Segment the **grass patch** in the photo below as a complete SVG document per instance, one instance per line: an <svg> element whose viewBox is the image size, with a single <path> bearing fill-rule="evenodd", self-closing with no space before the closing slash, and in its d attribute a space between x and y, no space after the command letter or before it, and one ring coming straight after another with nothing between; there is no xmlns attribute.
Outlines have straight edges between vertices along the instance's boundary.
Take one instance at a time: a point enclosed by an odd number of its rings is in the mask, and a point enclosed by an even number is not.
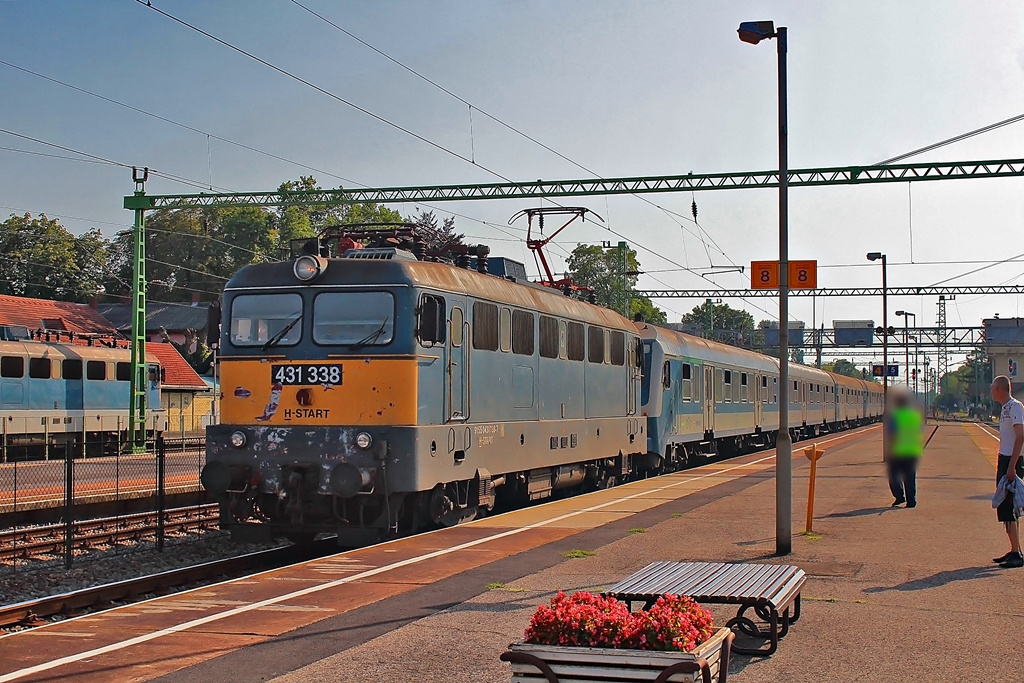
<svg viewBox="0 0 1024 683"><path fill-rule="evenodd" d="M633 528L629 530L629 533L634 534L641 534L646 533L646 529L644 528Z"/></svg>
<svg viewBox="0 0 1024 683"><path fill-rule="evenodd" d="M492 582L487 585L487 590L497 590L505 588L505 584L498 582Z"/></svg>
<svg viewBox="0 0 1024 683"><path fill-rule="evenodd" d="M672 518L680 518L684 516L684 513L674 513L670 516L672 516Z"/></svg>
<svg viewBox="0 0 1024 683"><path fill-rule="evenodd" d="M805 531L800 534L804 536L811 542L817 541L822 539L822 536L817 534L812 531Z"/></svg>
<svg viewBox="0 0 1024 683"><path fill-rule="evenodd" d="M563 553L563 557L569 559L577 559L590 557L595 555L595 552L593 551L579 549L575 549Z"/></svg>

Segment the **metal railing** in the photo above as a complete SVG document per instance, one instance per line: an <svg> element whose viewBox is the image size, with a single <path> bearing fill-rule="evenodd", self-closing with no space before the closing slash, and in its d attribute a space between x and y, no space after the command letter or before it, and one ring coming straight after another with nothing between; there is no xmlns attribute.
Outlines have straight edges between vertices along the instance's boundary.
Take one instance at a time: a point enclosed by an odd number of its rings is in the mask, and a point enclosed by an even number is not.
<svg viewBox="0 0 1024 683"><path fill-rule="evenodd" d="M98 444L70 441L43 449L40 445L6 445L0 468L0 574L37 568L53 569L53 560L62 556L65 568L88 557L148 549L164 550L165 540L196 527L216 526L216 513L200 484L200 473L205 460L205 438L158 438L147 443L145 453L132 453L126 448L111 448L109 443Z"/></svg>

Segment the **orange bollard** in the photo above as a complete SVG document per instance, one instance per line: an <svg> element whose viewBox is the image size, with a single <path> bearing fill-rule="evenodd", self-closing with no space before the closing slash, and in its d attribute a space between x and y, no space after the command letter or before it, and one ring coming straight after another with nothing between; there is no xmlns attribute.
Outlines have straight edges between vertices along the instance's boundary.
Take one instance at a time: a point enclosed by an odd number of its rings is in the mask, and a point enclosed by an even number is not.
<svg viewBox="0 0 1024 683"><path fill-rule="evenodd" d="M815 493L816 467L817 460L821 458L825 451L817 449L816 444L812 444L812 446L804 449L804 453L810 462L811 466L809 481L809 487L807 509L807 515L805 533L810 533L812 530L814 497Z"/></svg>

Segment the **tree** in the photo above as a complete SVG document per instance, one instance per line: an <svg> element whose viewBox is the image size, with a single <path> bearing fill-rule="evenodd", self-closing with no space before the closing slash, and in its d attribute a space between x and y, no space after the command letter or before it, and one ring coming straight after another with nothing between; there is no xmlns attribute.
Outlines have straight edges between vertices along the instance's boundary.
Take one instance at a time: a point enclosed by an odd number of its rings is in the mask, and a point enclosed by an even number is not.
<svg viewBox="0 0 1024 683"><path fill-rule="evenodd" d="M0 293L18 296L84 302L101 292L106 268L106 241L100 232L93 230L76 237L57 221L41 213L37 218L28 213L22 215L12 215L0 225L0 261L3 265L0 278Z"/></svg>
<svg viewBox="0 0 1024 683"><path fill-rule="evenodd" d="M624 307L624 294L628 295L630 303L628 312L631 317L637 313L643 313L647 321L654 322L665 322L667 318L664 312L659 309L646 297L641 297L634 292L640 270L640 264L635 250L625 248L625 273L623 273L622 253L618 248L606 249L598 245L577 244L567 261L567 275L575 285L591 289L597 304L622 312Z"/></svg>
<svg viewBox="0 0 1024 683"><path fill-rule="evenodd" d="M753 317L745 311L733 308L726 304L717 303L708 298L702 305L696 307L689 313L682 317L682 323L699 326L703 337L727 344L749 348L753 346L755 341Z"/></svg>
<svg viewBox="0 0 1024 683"><path fill-rule="evenodd" d="M845 359L839 359L835 361L823 364L822 369L828 371L838 374L859 379L863 378L862 370L849 360Z"/></svg>
<svg viewBox="0 0 1024 683"><path fill-rule="evenodd" d="M433 211L424 211L417 209L415 216L405 218L407 222L415 223L417 232L425 243L428 250L439 251L450 245L463 243L464 234L456 233L454 216L443 218L440 226Z"/></svg>

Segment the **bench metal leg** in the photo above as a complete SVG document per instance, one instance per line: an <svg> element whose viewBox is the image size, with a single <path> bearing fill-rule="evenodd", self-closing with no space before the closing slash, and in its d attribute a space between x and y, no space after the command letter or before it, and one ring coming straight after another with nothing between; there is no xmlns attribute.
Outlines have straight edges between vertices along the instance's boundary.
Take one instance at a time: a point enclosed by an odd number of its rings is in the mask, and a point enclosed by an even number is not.
<svg viewBox="0 0 1024 683"><path fill-rule="evenodd" d="M733 645L732 650L739 654L755 656L770 656L777 651L779 640L788 630L788 608L782 617L783 627L780 634L780 615L777 609L771 606L748 604L740 607L735 617L726 623L727 628L737 628L746 635L757 638L767 638L769 642L768 648L745 648ZM768 630L763 630L752 620L744 616L745 612L752 607L758 614L767 612Z"/></svg>

